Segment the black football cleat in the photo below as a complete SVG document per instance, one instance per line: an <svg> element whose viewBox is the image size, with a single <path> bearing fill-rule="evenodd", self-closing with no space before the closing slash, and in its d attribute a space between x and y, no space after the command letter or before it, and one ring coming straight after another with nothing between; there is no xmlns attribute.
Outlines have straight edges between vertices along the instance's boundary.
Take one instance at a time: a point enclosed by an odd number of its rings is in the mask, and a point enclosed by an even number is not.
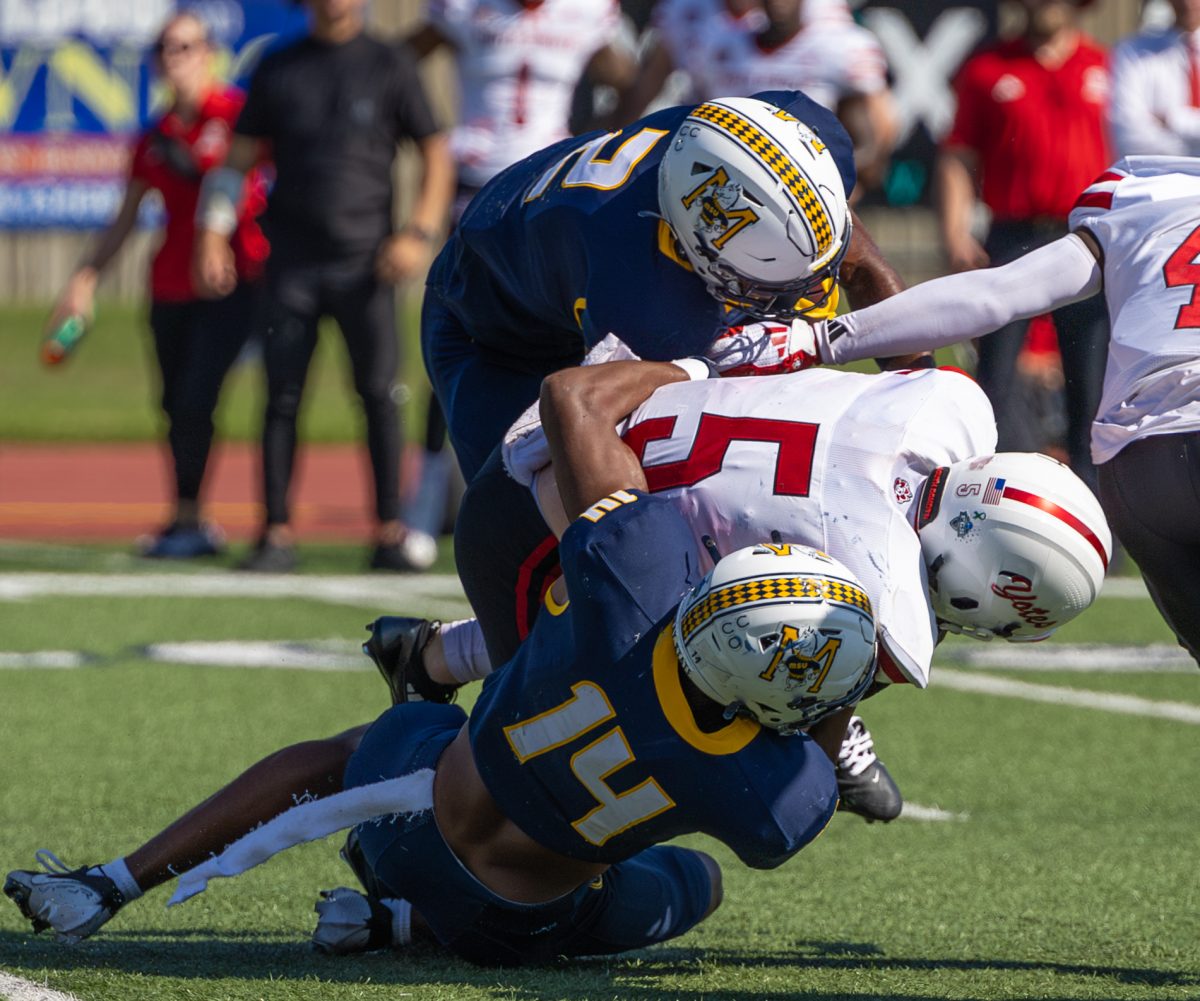
<svg viewBox="0 0 1200 1001"><path fill-rule="evenodd" d="M371 636L363 645L363 651L375 664L389 687L393 705L409 702L424 701L446 704L453 701L459 686L439 684L429 677L422 654L426 646L440 628L440 622L410 617L384 616L366 626Z"/></svg>
<svg viewBox="0 0 1200 1001"><path fill-rule="evenodd" d="M863 817L869 822L890 822L900 815L903 805L902 794L886 768L874 752L872 736L860 717L854 715L850 722L836 763L836 776L840 798L839 809L855 813Z"/></svg>

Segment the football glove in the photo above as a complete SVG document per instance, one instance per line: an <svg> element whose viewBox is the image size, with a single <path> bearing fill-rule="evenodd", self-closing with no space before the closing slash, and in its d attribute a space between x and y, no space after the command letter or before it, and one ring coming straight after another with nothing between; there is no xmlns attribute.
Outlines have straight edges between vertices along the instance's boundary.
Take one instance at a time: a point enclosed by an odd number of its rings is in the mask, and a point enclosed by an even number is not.
<svg viewBox="0 0 1200 1001"><path fill-rule="evenodd" d="M714 343L707 355L723 376L754 376L796 372L821 364L822 360L818 348L818 325L795 319L789 324L774 322L763 322L728 328Z"/></svg>
<svg viewBox="0 0 1200 1001"><path fill-rule="evenodd" d="M403 901L376 900L348 887L340 887L332 890L322 891L315 907L318 917L318 923L312 937L312 944L316 951L328 954L341 955L380 950L404 943L396 933L397 912Z"/></svg>

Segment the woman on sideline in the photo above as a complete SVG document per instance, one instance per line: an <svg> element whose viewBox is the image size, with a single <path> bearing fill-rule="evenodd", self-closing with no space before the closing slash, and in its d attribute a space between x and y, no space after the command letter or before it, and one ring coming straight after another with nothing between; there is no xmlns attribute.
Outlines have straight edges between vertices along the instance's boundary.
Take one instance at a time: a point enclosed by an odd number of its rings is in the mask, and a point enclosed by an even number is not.
<svg viewBox="0 0 1200 1001"><path fill-rule="evenodd" d="M175 477L175 507L173 521L141 546L145 557L192 558L218 553L223 537L217 526L202 521L199 496L213 435L213 416L222 383L252 331L255 318L256 284L269 248L255 220L264 202L254 175L234 239L239 282L235 293L221 300L202 300L194 289L190 274L196 203L203 174L224 161L232 129L244 99L242 94L217 80L214 47L204 20L186 10L170 17L155 43L156 69L173 94L170 106L140 137L134 149L123 202L116 217L69 280L50 319L53 327L71 315L92 316L97 281L134 227L142 200L152 188L161 192L166 226L151 267L149 323L161 376L161 405L168 422L168 437Z"/></svg>

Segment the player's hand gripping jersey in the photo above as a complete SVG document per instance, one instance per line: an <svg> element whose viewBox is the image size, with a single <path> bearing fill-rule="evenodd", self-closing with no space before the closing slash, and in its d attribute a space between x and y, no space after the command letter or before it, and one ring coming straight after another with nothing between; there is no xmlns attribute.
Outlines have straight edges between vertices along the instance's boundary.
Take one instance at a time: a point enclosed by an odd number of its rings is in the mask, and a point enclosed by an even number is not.
<svg viewBox="0 0 1200 1001"><path fill-rule="evenodd" d="M777 530L788 540L816 547L842 561L862 583L875 609L880 643L904 678L924 688L937 635L918 538L913 526L913 506L923 480L934 468L995 451L996 435L992 409L978 385L960 373L937 370L869 375L824 370L768 378L707 380L663 386L631 416L623 432L626 442L642 460L650 489L673 501L697 534L710 534L724 553L749 545Z"/></svg>
<svg viewBox="0 0 1200 1001"><path fill-rule="evenodd" d="M619 26L619 10L614 0L546 0L526 5L517 0L432 0L428 18L456 47L461 99L460 123L452 132L452 144L462 183L479 188L504 168L566 136L573 92L591 55L614 39Z"/></svg>
<svg viewBox="0 0 1200 1001"><path fill-rule="evenodd" d="M701 580L708 564L694 531L667 500L622 490L588 510L564 534L559 552L571 600L566 609L542 613L516 657L486 680L469 722L476 766L502 812L539 843L568 857L614 863L671 837L700 831L724 842L750 867L777 867L821 832L837 806L833 764L807 736L782 736L740 716L712 732L701 729L686 699L669 626L681 598Z"/></svg>
<svg viewBox="0 0 1200 1001"><path fill-rule="evenodd" d="M659 210L658 167L670 138L693 109L687 106L657 112L616 133L593 133L557 144L503 171L476 196L430 272L428 287L461 322L477 343L512 367L522 369L522 359L578 361L584 350L613 332L641 357L660 361L703 352L729 319L726 309L711 296L678 251ZM798 92L774 92L755 95L801 120L832 153L846 191L853 190L855 179L851 141L833 114Z"/></svg>

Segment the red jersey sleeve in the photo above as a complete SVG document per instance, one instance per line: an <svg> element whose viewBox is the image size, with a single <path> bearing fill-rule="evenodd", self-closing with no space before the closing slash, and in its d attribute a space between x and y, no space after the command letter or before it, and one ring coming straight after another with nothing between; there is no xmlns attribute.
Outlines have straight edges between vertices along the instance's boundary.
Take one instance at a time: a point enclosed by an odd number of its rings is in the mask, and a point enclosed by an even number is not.
<svg viewBox="0 0 1200 1001"><path fill-rule="evenodd" d="M148 184L152 184L152 180L147 162L147 153L149 145L148 134L142 133L135 144L130 158L129 169L129 179L142 181Z"/></svg>

